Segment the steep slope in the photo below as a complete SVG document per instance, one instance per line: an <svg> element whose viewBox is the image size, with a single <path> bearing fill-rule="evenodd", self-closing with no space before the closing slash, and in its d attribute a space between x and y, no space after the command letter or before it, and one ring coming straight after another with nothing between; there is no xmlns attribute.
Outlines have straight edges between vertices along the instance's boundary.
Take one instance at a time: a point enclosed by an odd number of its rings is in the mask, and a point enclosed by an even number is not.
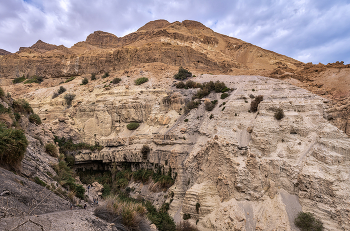
<svg viewBox="0 0 350 231"><path fill-rule="evenodd" d="M3 49L0 49L0 55L7 55L12 53L10 52L9 52Z"/></svg>

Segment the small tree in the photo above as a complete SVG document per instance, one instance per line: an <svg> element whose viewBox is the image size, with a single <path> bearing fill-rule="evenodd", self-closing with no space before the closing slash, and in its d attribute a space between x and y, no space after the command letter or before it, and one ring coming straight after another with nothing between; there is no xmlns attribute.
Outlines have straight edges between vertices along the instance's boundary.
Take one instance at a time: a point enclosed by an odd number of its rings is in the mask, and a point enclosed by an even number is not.
<svg viewBox="0 0 350 231"><path fill-rule="evenodd" d="M181 67L180 66L178 73L174 75L174 78L178 80L183 80L187 78L192 76L192 73L185 69Z"/></svg>
<svg viewBox="0 0 350 231"><path fill-rule="evenodd" d="M112 81L113 84L117 84L122 80L119 78L114 78Z"/></svg>
<svg viewBox="0 0 350 231"><path fill-rule="evenodd" d="M96 74L92 73L91 76L91 80L96 80Z"/></svg>
<svg viewBox="0 0 350 231"><path fill-rule="evenodd" d="M140 78L139 78L135 80L135 85L140 85L148 81L148 78L144 77Z"/></svg>
<svg viewBox="0 0 350 231"><path fill-rule="evenodd" d="M58 94L61 94L65 92L66 90L67 89L62 86L61 85L58 91Z"/></svg>
<svg viewBox="0 0 350 231"><path fill-rule="evenodd" d="M88 79L85 77L82 81L82 85L84 85L88 84Z"/></svg>
<svg viewBox="0 0 350 231"><path fill-rule="evenodd" d="M31 114L29 117L29 121L32 123L34 123L38 125L40 125L42 123L40 118L39 115L35 114Z"/></svg>
<svg viewBox="0 0 350 231"><path fill-rule="evenodd" d="M142 150L141 148L142 158L146 160L148 156L149 152L150 154L150 149L148 145L143 145Z"/></svg>
<svg viewBox="0 0 350 231"><path fill-rule="evenodd" d="M260 95L258 96L253 100L251 102L250 111L252 112L256 112L259 104L262 100L263 102L263 97L264 96ZM252 98L251 96L250 98Z"/></svg>
<svg viewBox="0 0 350 231"><path fill-rule="evenodd" d="M277 120L282 120L280 119L284 118L285 114L284 116L284 112L282 108L278 108L275 113L274 116Z"/></svg>
<svg viewBox="0 0 350 231"><path fill-rule="evenodd" d="M68 106L69 107L70 107L72 102L74 99L76 95L75 94L71 94L69 93L65 95L64 98L66 102L66 103Z"/></svg>

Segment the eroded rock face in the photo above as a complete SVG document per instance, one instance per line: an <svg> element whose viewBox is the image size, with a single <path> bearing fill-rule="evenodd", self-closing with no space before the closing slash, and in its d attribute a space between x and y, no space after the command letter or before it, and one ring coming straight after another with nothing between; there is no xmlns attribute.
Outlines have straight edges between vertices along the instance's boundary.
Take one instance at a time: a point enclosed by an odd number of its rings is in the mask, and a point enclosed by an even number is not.
<svg viewBox="0 0 350 231"><path fill-rule="evenodd" d="M192 97L196 90L179 90L171 87L166 91L159 89L150 89L148 83L143 86L135 86L126 81L128 88L117 86L107 89L97 87L86 97L87 87L82 86L72 88L77 95L69 109L64 103L59 104L61 96L54 99L44 98L39 95L50 93L40 92L30 94L35 109L50 125L54 134L61 125L76 131L76 140L87 142L92 144L96 141L106 147L100 151L83 151L75 156L79 168L93 168L102 167L108 169L111 164L131 163L132 169L161 167L165 173L171 168L177 181L168 191L175 193L165 201L170 204L169 213L179 222L184 214L191 214L190 222L197 225L202 230L266 230L270 229L295 230L294 219L299 211L311 212L322 221L327 230L335 230L350 229L348 214L349 200L346 193L350 190L348 165L349 158L350 142L346 134L328 122L326 100L307 91L282 81L258 76L224 76L202 75L192 79L197 82L222 80L229 87L234 89L226 99L220 99L220 93L210 93L208 100L219 100L217 105L212 112L205 111L204 104L186 114L182 113L185 102ZM252 99L250 95L263 95L263 101L259 104L257 113L249 112ZM140 127L132 132L125 128L130 121L140 122ZM278 121L274 116L278 108L283 109L285 117ZM145 156L140 152L143 145L150 146L150 152ZM50 117L51 111L62 115L57 120ZM197 212L197 202L200 206Z"/></svg>

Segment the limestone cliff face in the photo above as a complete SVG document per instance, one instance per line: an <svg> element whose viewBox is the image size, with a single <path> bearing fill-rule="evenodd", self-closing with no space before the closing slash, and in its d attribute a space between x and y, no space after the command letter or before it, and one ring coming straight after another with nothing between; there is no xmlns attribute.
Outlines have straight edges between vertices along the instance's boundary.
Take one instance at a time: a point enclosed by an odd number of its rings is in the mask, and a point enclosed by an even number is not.
<svg viewBox="0 0 350 231"><path fill-rule="evenodd" d="M35 110L47 124L55 135L70 136L75 140L91 143L98 142L106 147L99 152L84 151L74 156L78 168L108 168L113 163L121 164L130 162L132 169L161 167L165 172L171 168L177 183L168 190L174 192L174 197L166 199L170 206L170 214L178 221L182 220L182 214L191 214L190 222L197 225L202 230L295 230L294 219L299 211L312 212L323 222L326 230L350 230L350 221L348 217L350 203L347 193L350 189L348 165L349 161L350 141L346 134L327 121L329 101L302 89L280 80L257 76L230 76L200 75L192 79L197 82L222 80L229 87L234 89L226 99L220 99L220 93L211 93L208 98L219 102L212 112L205 111L204 104L184 115L184 105L197 90L180 90L170 86L173 80L166 78L160 79L150 75L149 81L139 86L133 84L134 77L123 76L121 84L106 86L100 83L111 80L114 76L80 87L81 78L65 84L67 92L76 94L71 107L67 107L62 95L54 99L50 97L59 87L45 88L26 95ZM256 95L263 95L264 99L259 105L257 113L249 113L250 103ZM130 122L139 122L141 127L133 131L127 130L126 125ZM277 121L274 116L277 108L283 109L285 117ZM151 150L146 157L141 154L140 150L146 143Z"/></svg>

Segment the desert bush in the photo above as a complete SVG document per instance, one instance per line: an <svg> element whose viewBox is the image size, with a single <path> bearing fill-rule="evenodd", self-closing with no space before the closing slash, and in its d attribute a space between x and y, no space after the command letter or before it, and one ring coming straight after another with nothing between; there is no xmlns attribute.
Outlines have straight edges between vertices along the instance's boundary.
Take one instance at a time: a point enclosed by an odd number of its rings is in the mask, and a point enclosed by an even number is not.
<svg viewBox="0 0 350 231"><path fill-rule="evenodd" d="M66 90L67 89L62 86L61 85L58 91L58 94L61 94L65 92Z"/></svg>
<svg viewBox="0 0 350 231"><path fill-rule="evenodd" d="M56 157L58 156L58 152L56 147L55 145L51 143L47 143L45 146L45 151L51 156Z"/></svg>
<svg viewBox="0 0 350 231"><path fill-rule="evenodd" d="M24 82L26 78L25 78L24 74L22 77L19 77L12 80L12 81L14 84Z"/></svg>
<svg viewBox="0 0 350 231"><path fill-rule="evenodd" d="M183 80L187 78L192 76L192 73L185 69L181 67L180 66L178 73L174 75L174 78L179 80Z"/></svg>
<svg viewBox="0 0 350 231"><path fill-rule="evenodd" d="M74 79L77 77L73 76L71 77L64 82L67 83L74 80Z"/></svg>
<svg viewBox="0 0 350 231"><path fill-rule="evenodd" d="M191 110L195 108L199 108L197 107L201 104L200 101L196 101L192 100L193 101L189 101L185 106L185 113L187 113Z"/></svg>
<svg viewBox="0 0 350 231"><path fill-rule="evenodd" d="M96 80L96 74L92 73L91 76L91 80L93 80L91 81Z"/></svg>
<svg viewBox="0 0 350 231"><path fill-rule="evenodd" d="M121 78L114 78L112 81L113 84L118 84L121 80Z"/></svg>
<svg viewBox="0 0 350 231"><path fill-rule="evenodd" d="M66 102L67 105L70 106L71 106L71 104L74 99L76 95L75 94L71 94L69 93L65 95L64 98Z"/></svg>
<svg viewBox="0 0 350 231"><path fill-rule="evenodd" d="M60 95L56 92L54 92L52 96L52 100L53 99L59 96Z"/></svg>
<svg viewBox="0 0 350 231"><path fill-rule="evenodd" d="M85 77L82 81L82 85L85 85L89 83L87 82L89 82L87 78Z"/></svg>
<svg viewBox="0 0 350 231"><path fill-rule="evenodd" d="M133 179L137 182L141 182L146 183L153 174L153 171L151 170L139 169L138 171L134 172L133 173Z"/></svg>
<svg viewBox="0 0 350 231"><path fill-rule="evenodd" d="M186 82L185 87L186 88L200 88L201 86L201 84L199 83L197 83L191 80L190 80Z"/></svg>
<svg viewBox="0 0 350 231"><path fill-rule="evenodd" d="M323 229L323 225L321 221L315 218L313 214L308 212L307 213L301 212L299 212L297 217L296 217L294 222L297 227L300 228L301 231L322 231Z"/></svg>
<svg viewBox="0 0 350 231"><path fill-rule="evenodd" d="M127 126L127 129L130 130L135 130L140 126L139 123L133 122L131 124L130 122Z"/></svg>
<svg viewBox="0 0 350 231"><path fill-rule="evenodd" d="M208 111L212 111L215 107L216 103L217 105L217 100L213 100L215 101L205 101L205 109Z"/></svg>
<svg viewBox="0 0 350 231"><path fill-rule="evenodd" d="M8 168L16 169L19 167L22 160L28 144L28 142L25 136L23 131L14 129L10 129L6 128L6 126L0 123L0 164L3 166L10 167Z"/></svg>
<svg viewBox="0 0 350 231"><path fill-rule="evenodd" d="M5 108L1 103L0 106L0 114L8 113L12 110L9 108Z"/></svg>
<svg viewBox="0 0 350 231"><path fill-rule="evenodd" d="M102 78L106 78L109 77L109 72L105 72L103 76L102 77Z"/></svg>
<svg viewBox="0 0 350 231"><path fill-rule="evenodd" d="M24 84L32 83L36 83L41 84L39 83L43 82L43 77L37 76L32 76L32 77L24 82Z"/></svg>
<svg viewBox="0 0 350 231"><path fill-rule="evenodd" d="M275 113L274 115L275 119L280 120L285 117L283 109L279 108L278 108Z"/></svg>
<svg viewBox="0 0 350 231"><path fill-rule="evenodd" d="M28 114L33 113L33 111L30 105L27 101L23 99L18 99L20 100L15 100L13 103L13 107L15 112L27 113Z"/></svg>
<svg viewBox="0 0 350 231"><path fill-rule="evenodd" d="M175 84L176 88L180 88L181 90L181 88L185 88L185 86L186 86L184 82L181 81Z"/></svg>
<svg viewBox="0 0 350 231"><path fill-rule="evenodd" d="M222 93L220 98L223 99L227 98L229 95L228 93Z"/></svg>
<svg viewBox="0 0 350 231"><path fill-rule="evenodd" d="M263 97L264 96L260 95L256 97L255 98L255 99L251 101L250 111L252 112L256 112L259 104L262 100L263 102Z"/></svg>
<svg viewBox="0 0 350 231"><path fill-rule="evenodd" d="M135 85L140 85L148 81L148 78L144 77L142 77L135 80Z"/></svg>
<svg viewBox="0 0 350 231"><path fill-rule="evenodd" d="M148 145L143 145L142 150L141 148L142 157L143 159L147 159L149 152L150 154L150 149Z"/></svg>
<svg viewBox="0 0 350 231"><path fill-rule="evenodd" d="M83 200L84 199L85 189L83 186L78 184L76 187L75 192L76 192L76 196L81 199Z"/></svg>
<svg viewBox="0 0 350 231"><path fill-rule="evenodd" d="M40 118L39 115L35 114L31 114L29 117L29 121L32 123L34 123L38 125L40 125L42 123Z"/></svg>
<svg viewBox="0 0 350 231"><path fill-rule="evenodd" d="M15 112L14 111L14 116L17 122L18 121L21 119L21 115L19 113Z"/></svg>
<svg viewBox="0 0 350 231"><path fill-rule="evenodd" d="M0 87L0 97L4 97L5 95L5 94L4 90Z"/></svg>

